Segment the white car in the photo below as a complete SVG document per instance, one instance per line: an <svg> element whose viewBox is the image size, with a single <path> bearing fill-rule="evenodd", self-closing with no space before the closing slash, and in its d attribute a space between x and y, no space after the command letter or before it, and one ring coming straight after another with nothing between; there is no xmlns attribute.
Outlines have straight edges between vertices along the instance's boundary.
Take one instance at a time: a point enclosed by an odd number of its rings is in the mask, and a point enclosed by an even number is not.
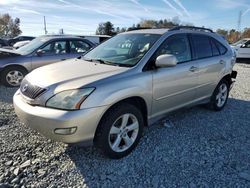
<svg viewBox="0 0 250 188"><path fill-rule="evenodd" d="M13 46L14 49L17 49L29 43L31 41L29 40L25 40L27 41L22 41L16 42Z"/></svg>
<svg viewBox="0 0 250 188"><path fill-rule="evenodd" d="M250 58L250 38L245 38L231 45L231 47L235 50L236 54L236 57L239 58Z"/></svg>

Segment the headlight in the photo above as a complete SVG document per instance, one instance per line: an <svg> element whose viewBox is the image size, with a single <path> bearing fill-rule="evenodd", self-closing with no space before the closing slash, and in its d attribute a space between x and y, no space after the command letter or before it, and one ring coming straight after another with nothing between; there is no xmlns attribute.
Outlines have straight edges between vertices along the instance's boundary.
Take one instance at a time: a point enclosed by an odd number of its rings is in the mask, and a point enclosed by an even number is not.
<svg viewBox="0 0 250 188"><path fill-rule="evenodd" d="M81 89L69 90L61 92L57 94L52 97L46 102L46 106L48 107L60 109L69 110L75 110L80 109L80 107L83 101L93 92L95 88L84 88L86 89Z"/></svg>

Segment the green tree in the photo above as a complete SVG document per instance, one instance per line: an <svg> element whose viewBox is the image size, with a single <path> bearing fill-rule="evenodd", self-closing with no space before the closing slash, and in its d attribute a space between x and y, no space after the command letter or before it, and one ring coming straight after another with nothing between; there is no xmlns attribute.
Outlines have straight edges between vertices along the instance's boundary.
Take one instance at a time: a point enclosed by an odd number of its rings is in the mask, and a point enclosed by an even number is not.
<svg viewBox="0 0 250 188"><path fill-rule="evenodd" d="M96 31L96 34L101 35L111 35L111 36L115 34L113 25L110 21L106 21L108 22L100 23Z"/></svg>
<svg viewBox="0 0 250 188"><path fill-rule="evenodd" d="M9 14L2 14L4 15L0 15L0 36L3 37L14 37L20 35L22 32L20 28L20 19L18 18L13 19Z"/></svg>

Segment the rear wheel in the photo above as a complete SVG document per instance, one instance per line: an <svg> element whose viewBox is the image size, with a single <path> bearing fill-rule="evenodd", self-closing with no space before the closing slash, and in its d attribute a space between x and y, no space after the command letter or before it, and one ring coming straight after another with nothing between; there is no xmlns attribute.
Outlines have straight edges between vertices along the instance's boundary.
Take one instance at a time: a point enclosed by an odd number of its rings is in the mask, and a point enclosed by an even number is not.
<svg viewBox="0 0 250 188"><path fill-rule="evenodd" d="M96 135L95 142L96 146L100 148L108 157L113 158L117 158L115 159L121 158L127 155L135 148L139 141L142 135L143 127L143 117L140 110L139 110L134 106L130 104L123 103L110 110L103 118L98 128Z"/></svg>
<svg viewBox="0 0 250 188"><path fill-rule="evenodd" d="M217 86L211 98L210 104L209 105L213 110L218 111L222 110L226 104L228 99L229 91L229 86L228 82L224 79L222 80L221 80L219 84Z"/></svg>
<svg viewBox="0 0 250 188"><path fill-rule="evenodd" d="M25 76L28 72L23 68L14 66L12 67L8 67L4 69L1 73L1 81L5 86L10 87L16 87L20 86L21 82Z"/></svg>

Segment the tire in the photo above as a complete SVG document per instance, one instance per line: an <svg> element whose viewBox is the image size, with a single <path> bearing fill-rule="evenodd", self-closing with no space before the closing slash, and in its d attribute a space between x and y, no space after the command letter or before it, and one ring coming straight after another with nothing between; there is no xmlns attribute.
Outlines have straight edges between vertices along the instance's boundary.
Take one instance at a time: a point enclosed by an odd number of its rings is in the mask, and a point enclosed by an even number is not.
<svg viewBox="0 0 250 188"><path fill-rule="evenodd" d="M215 110L213 111L218 111L222 110L225 106L227 102L229 94L229 83L224 79L222 79L217 86L213 93L212 97L211 97L209 105L210 109ZM220 101L222 102L219 102Z"/></svg>
<svg viewBox="0 0 250 188"><path fill-rule="evenodd" d="M104 154L110 158L114 159L118 159L127 156L137 145L142 135L144 124L143 117L141 111L133 105L126 103L122 103L112 108L105 114L100 123L97 129L96 135L94 141L95 145L102 150Z"/></svg>
<svg viewBox="0 0 250 188"><path fill-rule="evenodd" d="M7 87L19 87L21 83L22 80L28 72L24 68L16 66L11 66L13 67L8 67L4 69L1 73L1 83L5 85Z"/></svg>

